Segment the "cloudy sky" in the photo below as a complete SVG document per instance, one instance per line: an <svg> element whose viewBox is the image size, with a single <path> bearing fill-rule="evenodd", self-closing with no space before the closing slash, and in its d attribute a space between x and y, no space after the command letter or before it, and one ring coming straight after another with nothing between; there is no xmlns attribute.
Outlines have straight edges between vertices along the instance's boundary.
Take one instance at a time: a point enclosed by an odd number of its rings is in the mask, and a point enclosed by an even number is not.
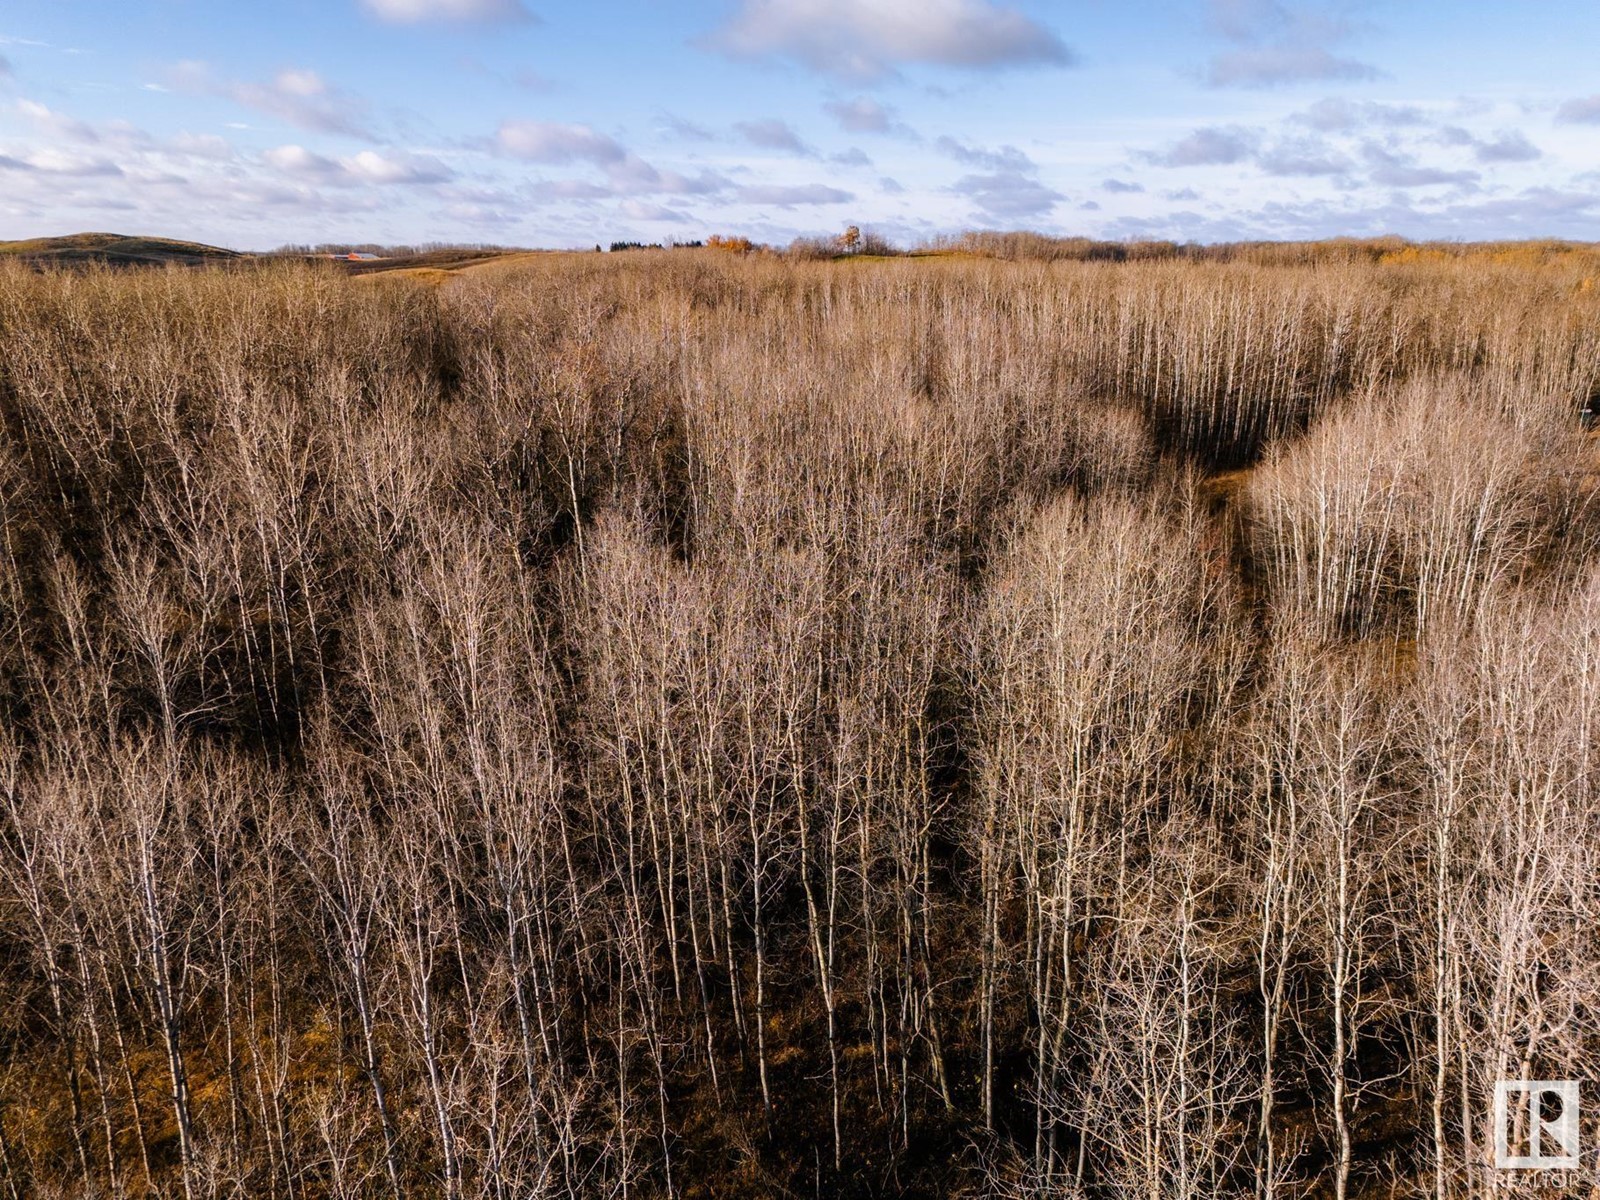
<svg viewBox="0 0 1600 1200"><path fill-rule="evenodd" d="M1545 235L1600 240L1600 4L1425 0L585 0L8 0L0 8L0 239L99 229L176 236L250 249L313 241L463 241L559 247L737 233L774 243L858 222L906 243L964 228L1026 228L1094 236L1214 240L1386 233L1464 239Z"/></svg>

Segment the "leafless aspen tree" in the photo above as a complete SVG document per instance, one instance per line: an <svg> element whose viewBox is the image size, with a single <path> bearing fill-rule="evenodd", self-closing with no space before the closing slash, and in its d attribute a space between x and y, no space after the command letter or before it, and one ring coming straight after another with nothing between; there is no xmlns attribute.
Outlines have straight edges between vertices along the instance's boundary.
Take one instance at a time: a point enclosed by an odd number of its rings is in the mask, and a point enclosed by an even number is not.
<svg viewBox="0 0 1600 1200"><path fill-rule="evenodd" d="M188 272L0 272L0 1194L222 1197L937 1196L1219 1198L1511 1195L1520 1185L1490 1168L1489 1107L1499 1078L1587 1078L1595 1067L1597 552L1595 450L1576 415L1600 390L1600 297L1592 248L1338 244L1187 247L1005 235L962 238L961 253L844 264L718 249L518 257L428 279L354 279L300 263Z"/></svg>

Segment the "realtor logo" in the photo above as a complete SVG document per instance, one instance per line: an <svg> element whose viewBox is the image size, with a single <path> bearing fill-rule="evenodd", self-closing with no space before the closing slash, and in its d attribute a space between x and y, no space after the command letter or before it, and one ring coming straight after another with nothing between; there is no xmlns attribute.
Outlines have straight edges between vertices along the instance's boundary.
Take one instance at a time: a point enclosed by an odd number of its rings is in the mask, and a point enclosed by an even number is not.
<svg viewBox="0 0 1600 1200"><path fill-rule="evenodd" d="M1573 1170L1579 1168L1579 1084L1575 1081L1498 1081L1495 1086L1494 1105L1494 1138L1495 1166L1502 1169Z"/></svg>

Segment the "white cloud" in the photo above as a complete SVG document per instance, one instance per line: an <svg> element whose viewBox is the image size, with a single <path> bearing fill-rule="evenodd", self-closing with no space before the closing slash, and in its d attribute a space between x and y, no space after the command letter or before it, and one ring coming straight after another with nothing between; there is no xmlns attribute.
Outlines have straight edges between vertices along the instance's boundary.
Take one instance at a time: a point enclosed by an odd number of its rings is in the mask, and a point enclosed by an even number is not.
<svg viewBox="0 0 1600 1200"><path fill-rule="evenodd" d="M1559 107L1556 113L1556 121L1563 123L1600 123L1600 93L1590 96L1568 100Z"/></svg>
<svg viewBox="0 0 1600 1200"><path fill-rule="evenodd" d="M1031 172L1037 169L1036 165L1028 155L1010 144L1003 146L998 150L991 150L970 145L948 135L942 135L935 143L935 148L955 160L966 165L980 167L999 172Z"/></svg>
<svg viewBox="0 0 1600 1200"><path fill-rule="evenodd" d="M1353 168L1351 160L1329 147L1318 137L1292 138L1279 143L1260 155L1256 164L1268 174L1285 177L1343 176Z"/></svg>
<svg viewBox="0 0 1600 1200"><path fill-rule="evenodd" d="M679 210L635 199L624 200L619 208L623 215L636 220L669 223L682 223L688 220L688 215Z"/></svg>
<svg viewBox="0 0 1600 1200"><path fill-rule="evenodd" d="M1404 189L1452 184L1470 188L1481 178L1477 172L1469 170L1453 170L1420 164L1412 154L1399 152L1370 141L1362 145L1362 154L1371 168L1371 181L1382 186Z"/></svg>
<svg viewBox="0 0 1600 1200"><path fill-rule="evenodd" d="M891 136L914 142L921 142L922 138L916 130L898 118L896 109L865 96L858 96L851 100L825 103L824 109L845 132Z"/></svg>
<svg viewBox="0 0 1600 1200"><path fill-rule="evenodd" d="M656 168L636 155L626 152L621 159L604 164L604 169L613 190L620 194L640 194L662 190L664 186L663 176Z"/></svg>
<svg viewBox="0 0 1600 1200"><path fill-rule="evenodd" d="M291 144L273 148L262 153L263 160L273 167L285 173L305 177L331 178L339 172L336 163L301 146Z"/></svg>
<svg viewBox="0 0 1600 1200"><path fill-rule="evenodd" d="M1368 80L1381 77L1376 68L1353 59L1339 57L1322 47L1300 47L1277 45L1224 53L1213 58L1207 73L1207 81L1215 86L1264 87L1316 80Z"/></svg>
<svg viewBox="0 0 1600 1200"><path fill-rule="evenodd" d="M439 20L446 21L515 21L532 19L532 15L519 0L362 0L364 7L375 16L386 21L405 24Z"/></svg>
<svg viewBox="0 0 1600 1200"><path fill-rule="evenodd" d="M724 176L709 170L692 177L657 169L612 138L587 125L519 120L503 122L494 141L501 154L522 160L556 166L588 164L602 169L608 184L604 186L573 180L544 181L538 185L542 195L558 198L598 198L605 195L634 196L657 194L684 195L707 195L723 191L732 185Z"/></svg>
<svg viewBox="0 0 1600 1200"><path fill-rule="evenodd" d="M815 70L841 78L867 81L893 74L898 66L915 63L974 69L1071 62L1072 55L1056 34L1019 11L987 0L743 0L739 10L713 41L717 46L736 56L757 57L775 55L792 58Z"/></svg>
<svg viewBox="0 0 1600 1200"><path fill-rule="evenodd" d="M772 118L754 121L736 123L735 130L749 143L760 148L780 150L802 155L814 153L792 127L782 120Z"/></svg>
<svg viewBox="0 0 1600 1200"><path fill-rule="evenodd" d="M1037 179L1038 166L1029 155L1011 144L992 149L971 145L945 134L934 142L935 149L960 163L983 171L962 176L946 190L975 202L982 219L1007 222L1047 215L1066 197Z"/></svg>
<svg viewBox="0 0 1600 1200"><path fill-rule="evenodd" d="M715 136L710 129L681 117L668 113L658 118L658 125L671 135L687 141L702 142L715 141Z"/></svg>
<svg viewBox="0 0 1600 1200"><path fill-rule="evenodd" d="M308 69L289 68L282 71L275 77L274 86L282 95L303 98L323 97L328 91L328 85L316 72Z"/></svg>
<svg viewBox="0 0 1600 1200"><path fill-rule="evenodd" d="M1212 22L1221 34L1240 48L1213 56L1206 71L1206 81L1213 86L1268 87L1314 81L1346 81L1378 78L1382 73L1369 64L1334 53L1331 47L1351 37L1356 29L1330 6L1316 3L1289 4L1276 0L1212 0Z"/></svg>
<svg viewBox="0 0 1600 1200"><path fill-rule="evenodd" d="M1418 202L1415 207L1408 196L1396 193L1375 204L1358 192L1324 201L1274 200L1213 217L1182 211L1167 213L1157 218L1124 218L1105 231L1112 236L1155 236L1214 241L1264 237L1287 239L1393 234L1416 238L1495 239L1510 237L1585 236L1600 205L1600 195L1569 189L1535 187L1494 199L1444 203Z"/></svg>
<svg viewBox="0 0 1600 1200"><path fill-rule="evenodd" d="M215 135L198 135L183 131L174 137L172 145L178 152L201 158L221 161L234 158L233 147L222 137Z"/></svg>
<svg viewBox="0 0 1600 1200"><path fill-rule="evenodd" d="M87 123L52 110L43 104L27 99L19 99L15 109L36 127L53 138L93 144L100 140L98 133Z"/></svg>
<svg viewBox="0 0 1600 1200"><path fill-rule="evenodd" d="M964 176L951 186L950 191L971 199L986 219L1010 221L1047 216L1065 196L1029 175L1011 171L1000 171L988 174Z"/></svg>
<svg viewBox="0 0 1600 1200"><path fill-rule="evenodd" d="M1411 105L1395 105L1369 101L1357 102L1338 97L1328 97L1314 103L1306 109L1291 116L1291 120L1323 132L1349 132L1368 125L1374 125L1394 127L1423 124L1428 120L1422 109Z"/></svg>
<svg viewBox="0 0 1600 1200"><path fill-rule="evenodd" d="M236 103L310 131L338 134L369 140L373 137L364 122L366 107L362 101L332 87L315 71L302 68L284 68L266 82L228 80L219 78L207 63L195 61L178 63L169 74L169 83L179 91L224 97Z"/></svg>
<svg viewBox="0 0 1600 1200"><path fill-rule="evenodd" d="M49 174L85 177L110 177L123 175L122 167L102 157L88 157L74 154L56 147L46 147L24 155L21 161L30 169Z"/></svg>
<svg viewBox="0 0 1600 1200"><path fill-rule="evenodd" d="M301 146L292 144L277 147L262 153L263 160L278 171L311 182L336 186L375 185L413 185L447 182L454 174L442 163L433 157L399 152L381 153L369 150L347 157L332 159L315 153Z"/></svg>
<svg viewBox="0 0 1600 1200"><path fill-rule="evenodd" d="M379 184L401 184L412 185L444 182L453 177L453 172L437 159L430 156L405 153L382 154L368 150L340 160L341 165L353 178L363 182Z"/></svg>
<svg viewBox="0 0 1600 1200"><path fill-rule="evenodd" d="M891 111L883 105L863 95L847 102L831 102L825 105L825 110L833 116L841 128L848 132L859 133L888 133L892 124Z"/></svg>
<svg viewBox="0 0 1600 1200"><path fill-rule="evenodd" d="M673 171L659 171L659 191L666 194L689 195L712 195L726 190L732 186L731 180L717 171L703 170L696 176L688 177Z"/></svg>
<svg viewBox="0 0 1600 1200"><path fill-rule="evenodd" d="M1201 127L1161 151L1143 154L1146 160L1160 166L1180 167L1236 164L1249 158L1255 149L1256 135L1250 130L1235 126L1225 127Z"/></svg>
<svg viewBox="0 0 1600 1200"><path fill-rule="evenodd" d="M627 151L612 138L584 125L531 121L507 121L500 126L496 139L500 149L510 156L542 163L561 164L584 161L604 166L620 162L628 157Z"/></svg>
<svg viewBox="0 0 1600 1200"><path fill-rule="evenodd" d="M850 202L856 198L850 192L820 184L790 186L776 185L758 185L741 188L737 194L739 199L747 203L772 205L785 208L802 205L826 205Z"/></svg>
<svg viewBox="0 0 1600 1200"><path fill-rule="evenodd" d="M1522 131L1514 130L1500 130L1492 140L1473 139L1474 151L1477 161L1485 163L1513 163L1534 161L1542 157L1542 152Z"/></svg>
<svg viewBox="0 0 1600 1200"><path fill-rule="evenodd" d="M597 200L609 198L615 194L611 188L581 180L543 180L533 184L530 189L530 195L539 202L582 200Z"/></svg>

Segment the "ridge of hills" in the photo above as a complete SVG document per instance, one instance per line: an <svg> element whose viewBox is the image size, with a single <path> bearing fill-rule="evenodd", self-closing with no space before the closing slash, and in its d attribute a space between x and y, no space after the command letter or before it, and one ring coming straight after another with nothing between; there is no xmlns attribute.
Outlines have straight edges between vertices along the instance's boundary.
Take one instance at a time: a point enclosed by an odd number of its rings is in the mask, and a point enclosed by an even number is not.
<svg viewBox="0 0 1600 1200"><path fill-rule="evenodd" d="M115 266L143 266L173 263L190 266L244 259L254 257L235 251L199 243L156 237L134 236L101 232L87 232L69 235L0 242L0 258L17 257L36 265L69 265L100 263Z"/></svg>
<svg viewBox="0 0 1600 1200"><path fill-rule="evenodd" d="M0 261L15 257L37 268L100 265L122 268L176 265L190 267L263 262L300 256L244 252L185 240L101 232L86 232L67 235L0 242ZM438 249L422 253L358 261L327 259L354 275L400 272L408 274L420 270L430 274L449 273L507 256L507 252L469 249ZM302 256L320 260L327 258L320 254Z"/></svg>

